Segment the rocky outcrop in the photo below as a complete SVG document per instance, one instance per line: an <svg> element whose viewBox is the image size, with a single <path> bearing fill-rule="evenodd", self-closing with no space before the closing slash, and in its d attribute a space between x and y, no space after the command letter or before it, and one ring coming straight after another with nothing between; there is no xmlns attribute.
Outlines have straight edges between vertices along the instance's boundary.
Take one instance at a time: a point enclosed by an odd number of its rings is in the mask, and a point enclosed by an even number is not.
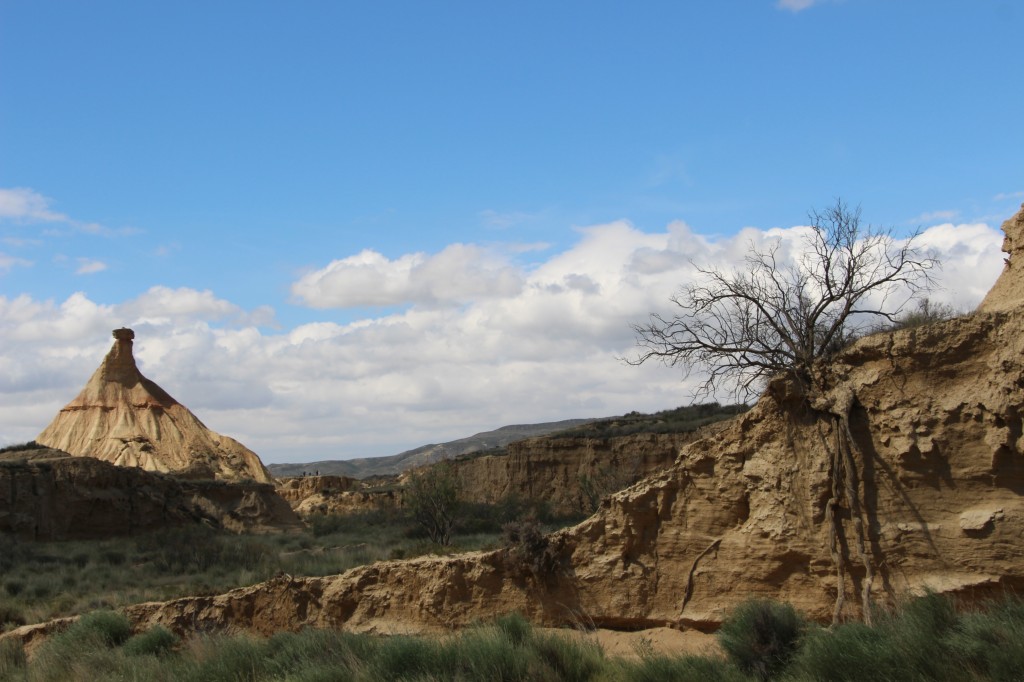
<svg viewBox="0 0 1024 682"><path fill-rule="evenodd" d="M181 473L194 478L214 478L222 480L250 480L269 484L273 479L256 454L237 441L209 430L196 416L138 370L132 352L134 332L128 328L113 331L115 343L99 367L76 398L65 406L37 438L35 442L78 456L91 457L126 467L140 467L149 471Z"/></svg>
<svg viewBox="0 0 1024 682"><path fill-rule="evenodd" d="M657 469L670 465L677 457L681 447L697 438L695 432L664 434L649 433L603 438L581 437L543 437L527 439L509 444L507 455L488 455L452 461L469 501L492 503L508 498L542 501L548 504L552 512L566 515L592 511L595 504L606 495L624 488Z"/></svg>
<svg viewBox="0 0 1024 682"><path fill-rule="evenodd" d="M1021 210L1001 226L1005 236L1001 250L1008 254L1005 260L1003 272L980 306L979 310L988 311L1010 310L1024 303L1024 204Z"/></svg>
<svg viewBox="0 0 1024 682"><path fill-rule="evenodd" d="M280 479L277 486L277 491L291 506L300 515L304 517L314 514L351 514L400 507L402 502L401 489L396 487L374 488L357 479L341 476L307 476L292 478Z"/></svg>
<svg viewBox="0 0 1024 682"><path fill-rule="evenodd" d="M75 457L53 450L33 450L6 454L0 462L0 533L31 541L101 539L118 536L133 536L169 527L201 523L236 532L262 532L302 528L301 522L269 484L179 480L137 468L120 467L91 458Z"/></svg>

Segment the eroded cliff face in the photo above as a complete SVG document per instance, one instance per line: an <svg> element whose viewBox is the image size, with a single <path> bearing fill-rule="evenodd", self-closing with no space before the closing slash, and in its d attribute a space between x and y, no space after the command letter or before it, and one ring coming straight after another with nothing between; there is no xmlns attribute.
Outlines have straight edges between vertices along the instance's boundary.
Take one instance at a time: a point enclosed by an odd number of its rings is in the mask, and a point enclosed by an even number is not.
<svg viewBox="0 0 1024 682"><path fill-rule="evenodd" d="M168 527L202 523L232 531L272 531L302 528L301 522L270 485L253 483L236 485L209 481L181 481L135 468L118 467L92 458L75 457L52 451L26 451L24 459L11 456L0 462L0 532L25 540L43 541L93 539L137 535Z"/></svg>
<svg viewBox="0 0 1024 682"><path fill-rule="evenodd" d="M537 437L509 444L507 455L489 455L463 460L452 460L468 499L475 502L494 503L509 497L546 502L554 513L569 514L592 511L592 505L606 495L626 487L655 470L669 465L676 459L681 447L697 438L696 433L660 434L644 434L604 438L562 437Z"/></svg>

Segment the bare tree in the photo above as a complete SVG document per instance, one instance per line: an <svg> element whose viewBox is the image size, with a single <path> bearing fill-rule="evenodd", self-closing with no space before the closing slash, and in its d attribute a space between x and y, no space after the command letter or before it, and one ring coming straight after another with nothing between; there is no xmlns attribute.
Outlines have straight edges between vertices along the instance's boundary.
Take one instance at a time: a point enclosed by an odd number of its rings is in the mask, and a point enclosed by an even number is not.
<svg viewBox="0 0 1024 682"><path fill-rule="evenodd" d="M404 495L405 503L415 519L426 531L433 542L445 546L451 544L451 534L457 520L461 504L461 482L452 464L446 460L426 467L409 475Z"/></svg>
<svg viewBox="0 0 1024 682"><path fill-rule="evenodd" d="M702 368L708 374L697 394L710 394L729 388L747 397L757 393L769 378L787 373L803 391L805 407L816 416L817 433L829 459L828 475L831 494L825 505L829 550L838 578L833 620L838 623L844 609L848 558L841 549L844 517L853 523L856 555L863 567L861 603L864 622L871 622L871 593L875 563L866 530L869 519L856 459L865 460L850 427L850 414L857 399L852 390L827 396L823 377L816 374L818 360L835 352L861 333L877 330L880 322L898 322L905 305L931 286L931 272L939 263L916 246L918 231L901 241L889 229L861 228L859 209L851 210L839 199L829 209L810 213L811 226L796 257L783 260L780 241L762 249L751 243L742 268L727 272L712 268L698 268L699 277L670 298L680 310L670 319L653 313L648 323L633 326L641 352L628 362L637 365L652 359L689 371Z"/></svg>
<svg viewBox="0 0 1024 682"><path fill-rule="evenodd" d="M922 253L916 243L919 232L899 241L891 230L860 226L860 208L850 209L839 199L834 205L823 211L810 212L811 228L802 243L803 249L792 262L782 263L780 240L762 249L751 243L742 268L727 272L714 268L698 268L698 277L669 299L680 309L670 318L653 313L647 323L633 325L640 353L626 361L637 365L653 359L688 372L703 368L708 374L697 395L707 395L729 388L746 398L756 394L771 377L786 371L808 390L814 379L814 363L878 323L879 317L892 322L911 299L931 285L930 273L938 261Z"/></svg>

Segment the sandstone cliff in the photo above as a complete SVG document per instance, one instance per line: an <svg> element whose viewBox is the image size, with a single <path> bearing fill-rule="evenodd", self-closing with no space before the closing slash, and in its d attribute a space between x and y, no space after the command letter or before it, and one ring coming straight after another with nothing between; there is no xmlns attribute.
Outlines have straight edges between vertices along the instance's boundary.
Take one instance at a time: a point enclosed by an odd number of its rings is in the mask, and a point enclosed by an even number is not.
<svg viewBox="0 0 1024 682"><path fill-rule="evenodd" d="M235 440L211 431L191 412L153 382L145 378L137 368L132 350L134 334L130 329L114 330L115 343L99 367L76 398L66 405L36 439L39 444L61 450L75 456L94 457L120 466L139 467L151 471L187 474L197 478L215 478L225 480L250 480L267 483L274 480L256 454Z"/></svg>
<svg viewBox="0 0 1024 682"><path fill-rule="evenodd" d="M873 601L883 604L921 587L956 594L966 601L1024 587L1024 303L1008 294L989 300L976 314L928 326L871 336L847 348L824 369L826 387L811 406L784 381L775 381L752 410L684 446L673 465L612 496L592 518L551 538L546 562L530 562L505 551L372 564L337 576L304 579L282 578L222 595L132 606L126 613L139 627L160 623L182 633L202 629L248 630L263 633L309 626L380 632L419 632L458 626L514 609L543 624L592 624L629 629L660 625L714 629L733 606L754 595L790 601L809 616L828 622L839 594L848 595L841 617L860 617L858 595L871 575ZM863 511L837 506L837 545L833 556L829 517L835 451L847 435L852 446ZM1018 269L1008 265L993 292L1021 291ZM1004 225L1009 244L1024 243L1024 220L1020 213ZM855 524L856 517L866 519L864 557L857 549ZM26 639L50 626L11 633Z"/></svg>
<svg viewBox="0 0 1024 682"><path fill-rule="evenodd" d="M506 455L489 455L453 461L467 499L474 502L493 503L508 497L546 502L555 514L571 514L592 511L596 502L606 495L625 488L656 469L669 465L675 460L681 447L697 438L696 432L667 434L646 433L608 438L578 437L538 437L510 443Z"/></svg>
<svg viewBox="0 0 1024 682"><path fill-rule="evenodd" d="M232 531L270 531L302 528L301 522L269 484L232 484L210 481L184 481L136 468L119 467L92 458L71 456L53 449L6 453L0 462L0 533L13 535L23 540L75 540L137 535L166 527L202 523Z"/></svg>

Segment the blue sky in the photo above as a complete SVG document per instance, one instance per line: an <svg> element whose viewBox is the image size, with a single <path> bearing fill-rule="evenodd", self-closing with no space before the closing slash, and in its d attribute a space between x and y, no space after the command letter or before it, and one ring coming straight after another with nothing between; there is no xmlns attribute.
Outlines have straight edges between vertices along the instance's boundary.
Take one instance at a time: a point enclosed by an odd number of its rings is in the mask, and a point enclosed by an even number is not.
<svg viewBox="0 0 1024 682"><path fill-rule="evenodd" d="M270 461L382 454L516 422L672 407L689 399L679 376L668 370L624 368L616 359L631 341L627 324L661 306L685 271L665 271L656 282L629 278L624 257L647 248L693 256L699 240L736 240L742 228L791 228L838 196L863 206L865 220L905 230L949 225L940 243L946 257L967 259L947 268L947 298L970 307L998 273L998 225L1024 201L1023 53L1019 36L1024 6L1010 1L826 0L687 2L378 2L89 2L0 0L0 309L0 441L28 440L76 393L104 354L111 324L135 326L142 369L217 430L236 436Z"/></svg>

